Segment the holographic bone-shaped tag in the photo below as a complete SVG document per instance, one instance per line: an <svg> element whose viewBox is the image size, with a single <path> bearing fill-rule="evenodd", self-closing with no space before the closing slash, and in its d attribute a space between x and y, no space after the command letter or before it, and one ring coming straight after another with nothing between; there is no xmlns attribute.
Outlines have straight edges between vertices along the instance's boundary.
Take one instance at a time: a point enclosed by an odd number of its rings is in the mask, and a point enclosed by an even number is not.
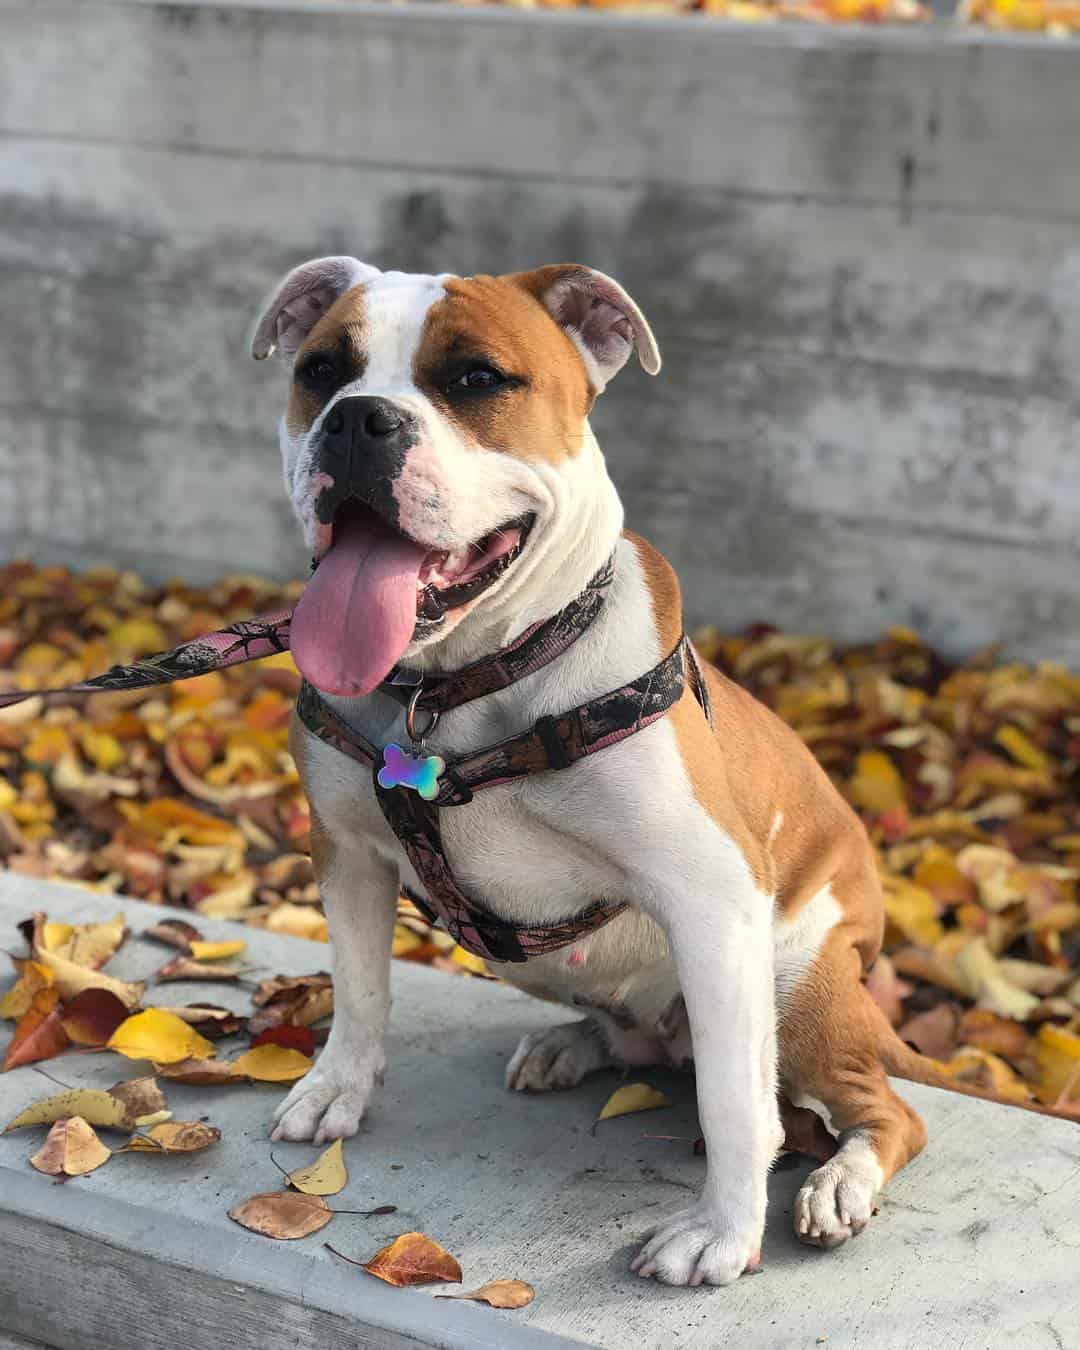
<svg viewBox="0 0 1080 1350"><path fill-rule="evenodd" d="M438 779L446 767L445 760L438 756L417 757L405 751L399 745L391 743L384 748L384 762L377 775L379 785L387 789L402 786L415 790L422 799L432 801L438 793Z"/></svg>

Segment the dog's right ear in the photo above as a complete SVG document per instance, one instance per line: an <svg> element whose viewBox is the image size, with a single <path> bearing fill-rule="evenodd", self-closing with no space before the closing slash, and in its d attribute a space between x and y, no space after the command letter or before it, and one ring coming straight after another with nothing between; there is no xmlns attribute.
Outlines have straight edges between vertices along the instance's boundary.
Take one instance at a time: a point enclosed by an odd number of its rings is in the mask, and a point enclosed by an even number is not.
<svg viewBox="0 0 1080 1350"><path fill-rule="evenodd" d="M350 256L331 256L312 260L292 270L281 282L268 300L252 337L251 352L255 360L264 360L278 350L284 355L294 355L314 325L339 297L347 291L380 275L379 270Z"/></svg>

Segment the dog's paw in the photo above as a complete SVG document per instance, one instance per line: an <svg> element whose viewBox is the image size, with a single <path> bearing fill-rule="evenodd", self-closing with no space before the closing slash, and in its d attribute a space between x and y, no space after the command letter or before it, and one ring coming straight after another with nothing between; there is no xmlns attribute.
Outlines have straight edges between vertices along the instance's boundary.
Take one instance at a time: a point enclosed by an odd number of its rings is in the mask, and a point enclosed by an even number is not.
<svg viewBox="0 0 1080 1350"><path fill-rule="evenodd" d="M524 1036L507 1066L505 1077L506 1087L516 1091L539 1092L576 1087L587 1074L610 1065L611 1059L598 1027L588 1020L558 1026Z"/></svg>
<svg viewBox="0 0 1080 1350"><path fill-rule="evenodd" d="M810 1174L797 1195L794 1210L795 1233L803 1242L827 1249L835 1248L864 1230L874 1211L874 1202L882 1182L882 1174L873 1151L868 1144L846 1145L830 1160Z"/></svg>
<svg viewBox="0 0 1080 1350"><path fill-rule="evenodd" d="M654 1277L666 1284L679 1286L726 1285L734 1282L742 1273L756 1269L759 1264L763 1226L761 1222L730 1223L710 1209L704 1202L698 1202L673 1216L656 1229L631 1264L631 1269L643 1278Z"/></svg>
<svg viewBox="0 0 1080 1350"><path fill-rule="evenodd" d="M329 1066L324 1070L321 1063L296 1084L275 1111L271 1136L272 1140L297 1141L310 1139L317 1143L355 1135L365 1113L375 1085L381 1078L381 1073L373 1067L366 1070L353 1064L347 1074L337 1073Z"/></svg>

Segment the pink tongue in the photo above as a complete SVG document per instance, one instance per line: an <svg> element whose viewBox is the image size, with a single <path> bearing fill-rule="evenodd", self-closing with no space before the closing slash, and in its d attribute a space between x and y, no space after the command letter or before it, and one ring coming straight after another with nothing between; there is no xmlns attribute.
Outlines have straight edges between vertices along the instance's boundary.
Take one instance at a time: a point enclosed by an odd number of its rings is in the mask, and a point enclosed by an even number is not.
<svg viewBox="0 0 1080 1350"><path fill-rule="evenodd" d="M416 622L417 581L427 550L404 539L370 514L335 527L332 545L309 580L292 618L290 644L295 663L306 679L319 690L348 697L367 694L384 679L410 642Z"/></svg>

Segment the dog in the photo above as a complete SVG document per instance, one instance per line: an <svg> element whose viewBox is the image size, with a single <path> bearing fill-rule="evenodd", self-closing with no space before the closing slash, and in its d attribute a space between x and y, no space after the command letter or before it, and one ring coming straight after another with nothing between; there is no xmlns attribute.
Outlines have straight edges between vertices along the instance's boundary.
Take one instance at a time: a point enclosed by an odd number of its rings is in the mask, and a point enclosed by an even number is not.
<svg viewBox="0 0 1080 1350"><path fill-rule="evenodd" d="M440 815L442 847L459 885L490 913L517 924L556 925L601 898L617 903L604 922L560 946L498 968L517 988L575 1010L578 1019L524 1038L506 1068L509 1089L532 1092L570 1088L605 1066L693 1063L708 1169L700 1197L657 1227L631 1266L670 1285L726 1285L759 1263L766 1208L766 1178L783 1139L777 1094L826 1109L839 1147L803 1184L795 1208L795 1231L803 1241L831 1249L865 1228L884 1183L925 1146L920 1117L891 1090L886 1073L910 1070L912 1059L866 991L863 978L881 947L884 914L875 859L864 828L795 732L716 670L697 662L703 689L688 678L664 716L558 772L534 772ZM284 355L292 381L279 430L286 489L316 567L293 621L293 656L339 725L377 748L405 744L406 709L386 691L394 670L437 679L508 648L526 631L567 609L610 560L605 601L569 647L539 670L447 712L412 741L436 765L496 743L638 679L676 651L683 633L679 584L671 565L643 539L625 531L622 506L588 419L594 402L633 353L650 375L661 368L656 341L636 302L611 278L579 264L468 278L383 272L348 256L312 260L290 272L270 298L253 334L254 356ZM323 1056L276 1111L273 1138L322 1141L354 1135L383 1072L392 936L400 886L423 898L426 884L381 807L370 774L296 718L289 742L311 804L312 855L330 931L337 1009Z"/></svg>

